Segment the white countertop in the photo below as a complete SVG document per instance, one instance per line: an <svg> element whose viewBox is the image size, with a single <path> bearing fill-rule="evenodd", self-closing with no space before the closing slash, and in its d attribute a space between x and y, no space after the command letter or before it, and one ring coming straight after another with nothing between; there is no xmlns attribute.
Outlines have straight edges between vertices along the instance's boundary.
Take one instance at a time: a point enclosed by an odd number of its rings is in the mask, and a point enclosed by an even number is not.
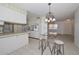
<svg viewBox="0 0 79 59"><path fill-rule="evenodd" d="M23 32L25 33L9 33L1 35L0 38L4 38L8 37L15 36L26 34L28 35L28 32Z"/></svg>

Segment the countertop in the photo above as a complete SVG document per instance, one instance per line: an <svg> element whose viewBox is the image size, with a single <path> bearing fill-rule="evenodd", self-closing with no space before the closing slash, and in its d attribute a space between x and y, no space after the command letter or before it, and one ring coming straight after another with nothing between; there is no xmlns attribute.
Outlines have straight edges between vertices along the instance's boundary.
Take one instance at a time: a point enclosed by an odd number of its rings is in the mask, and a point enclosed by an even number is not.
<svg viewBox="0 0 79 59"><path fill-rule="evenodd" d="M2 33L0 34L0 38L3 38L8 37L21 35L26 34L28 35L28 32L23 32L19 33Z"/></svg>

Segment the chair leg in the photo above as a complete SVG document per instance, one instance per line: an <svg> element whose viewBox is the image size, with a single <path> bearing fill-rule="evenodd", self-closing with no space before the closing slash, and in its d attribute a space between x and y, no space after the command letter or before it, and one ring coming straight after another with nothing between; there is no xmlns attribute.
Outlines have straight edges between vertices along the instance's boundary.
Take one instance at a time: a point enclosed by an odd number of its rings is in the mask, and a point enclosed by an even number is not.
<svg viewBox="0 0 79 59"><path fill-rule="evenodd" d="M39 45L38 49L42 48L41 47L41 40L39 40Z"/></svg>
<svg viewBox="0 0 79 59"><path fill-rule="evenodd" d="M41 55L43 55L43 41L41 39Z"/></svg>
<svg viewBox="0 0 79 59"><path fill-rule="evenodd" d="M54 52L54 56L56 53L56 47L55 43L53 48Z"/></svg>
<svg viewBox="0 0 79 59"><path fill-rule="evenodd" d="M63 46L63 56L64 54L64 44Z"/></svg>
<svg viewBox="0 0 79 59"><path fill-rule="evenodd" d="M52 51L50 46L48 41L48 46L51 53L52 56Z"/></svg>

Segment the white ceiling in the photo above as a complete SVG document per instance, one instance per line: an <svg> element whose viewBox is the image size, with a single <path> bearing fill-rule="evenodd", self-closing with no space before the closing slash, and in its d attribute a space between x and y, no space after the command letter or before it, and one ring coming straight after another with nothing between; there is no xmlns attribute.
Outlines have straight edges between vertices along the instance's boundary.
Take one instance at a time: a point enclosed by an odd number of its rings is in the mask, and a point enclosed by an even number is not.
<svg viewBox="0 0 79 59"><path fill-rule="evenodd" d="M67 18L73 18L74 13L77 8L78 8L79 4L77 3L52 3L51 8L51 10L56 19L61 20L63 20ZM29 11L36 14L41 15L46 15L48 12L48 4L46 3L18 3L14 4L21 8Z"/></svg>

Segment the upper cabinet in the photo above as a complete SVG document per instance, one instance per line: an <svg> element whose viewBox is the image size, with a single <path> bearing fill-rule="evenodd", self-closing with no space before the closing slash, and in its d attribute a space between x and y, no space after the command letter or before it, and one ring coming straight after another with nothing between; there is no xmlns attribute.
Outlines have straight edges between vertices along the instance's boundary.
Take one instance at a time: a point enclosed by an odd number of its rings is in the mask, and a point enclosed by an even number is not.
<svg viewBox="0 0 79 59"><path fill-rule="evenodd" d="M17 9L17 11L11 9L7 7L0 5L0 20L2 20L8 22L17 23L24 24L28 23L27 22L26 12L25 14L18 12L19 9Z"/></svg>

